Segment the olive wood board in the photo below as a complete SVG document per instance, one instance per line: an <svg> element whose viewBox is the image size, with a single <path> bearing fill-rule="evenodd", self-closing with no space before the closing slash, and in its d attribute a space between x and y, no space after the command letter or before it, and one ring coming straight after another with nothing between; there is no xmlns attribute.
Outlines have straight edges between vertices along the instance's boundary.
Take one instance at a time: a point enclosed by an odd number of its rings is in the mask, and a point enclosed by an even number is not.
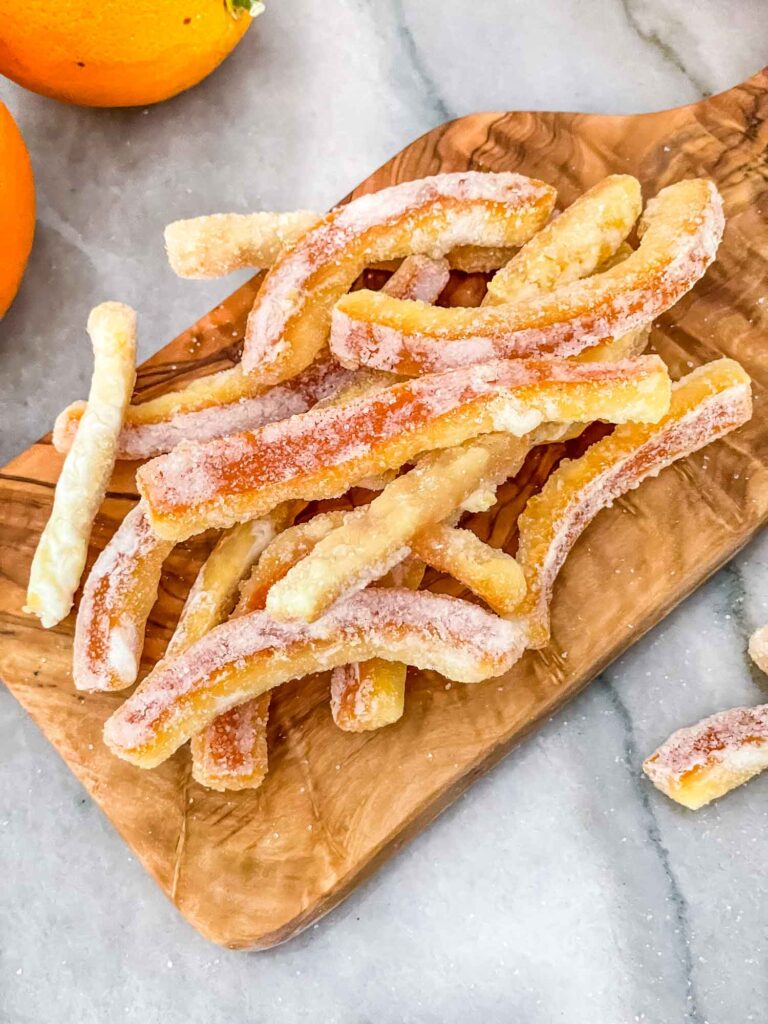
<svg viewBox="0 0 768 1024"><path fill-rule="evenodd" d="M675 375L724 354L739 359L754 379L757 412L749 425L705 451L674 465L600 514L575 546L555 587L552 640L548 649L528 653L506 677L475 686L451 685L430 673L410 672L403 720L379 732L356 735L337 730L329 713L327 676L312 677L282 687L274 696L269 732L270 772L261 790L229 795L206 791L192 781L186 748L156 770L145 772L114 758L101 743L101 725L123 696L76 694L70 667L74 615L49 632L22 611L30 561L50 507L61 460L47 437L12 461L0 475L0 675L182 914L209 939L233 948L266 948L288 939L329 910L469 786L736 552L768 517L768 428L762 410L768 378L768 161L768 70L736 88L691 106L639 116L601 116L561 113L483 113L445 123L411 144L356 188L354 195L436 172L468 169L520 171L556 185L562 206L607 174L626 171L641 179L646 197L679 178L703 175L713 178L724 196L728 221L718 259L695 289L653 326L652 343ZM143 398L235 360L255 286L250 282L146 363L139 371L136 393ZM142 670L147 671L161 655L188 587L212 540L203 536L177 548L166 563L159 599L149 621ZM503 487L497 507L471 521L481 536L514 550L514 522L525 495L534 489L564 450L554 445L527 463L519 478ZM120 463L93 531L89 567L135 499L134 463ZM459 592L454 584L431 574L431 586L445 592Z"/></svg>

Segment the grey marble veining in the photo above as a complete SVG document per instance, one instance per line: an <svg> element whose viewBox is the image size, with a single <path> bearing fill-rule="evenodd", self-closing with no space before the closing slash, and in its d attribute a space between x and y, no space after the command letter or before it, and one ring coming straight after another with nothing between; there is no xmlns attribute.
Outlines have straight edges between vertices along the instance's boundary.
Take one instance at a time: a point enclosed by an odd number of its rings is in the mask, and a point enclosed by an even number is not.
<svg viewBox="0 0 768 1024"><path fill-rule="evenodd" d="M406 1022L495 1021L584 1024L742 1024L765 1021L768 990L766 777L693 816L665 800L640 778L640 761L672 730L727 705L768 701L768 681L745 658L746 636L768 616L768 537L757 541L322 923L283 948L253 956L221 951L201 939L180 919L5 689L0 691L0 1020L9 1024L133 1022ZM743 80L765 61L768 22L762 0L540 0L536 5L504 0L398 0L273 1L231 59L201 87L149 110L106 112L65 107L2 83L0 93L18 118L31 149L38 184L39 220L34 252L20 296L0 327L0 458L9 458L47 429L62 404L84 394L91 365L83 326L89 306L106 297L125 299L141 310L141 354L148 355L231 290L233 279L201 285L177 281L165 266L160 232L167 220L214 209L326 207L409 140L448 117L482 109L576 109L626 113L685 103Z"/></svg>

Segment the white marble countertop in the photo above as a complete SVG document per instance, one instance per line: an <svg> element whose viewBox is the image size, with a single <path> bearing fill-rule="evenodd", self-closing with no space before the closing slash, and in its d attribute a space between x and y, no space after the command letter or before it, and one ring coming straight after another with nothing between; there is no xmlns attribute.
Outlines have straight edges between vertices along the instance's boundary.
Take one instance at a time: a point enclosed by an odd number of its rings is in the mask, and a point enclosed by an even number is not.
<svg viewBox="0 0 768 1024"><path fill-rule="evenodd" d="M669 731L722 707L767 700L768 682L748 665L744 645L751 627L768 618L768 535L737 559L325 920L284 947L262 954L231 953L212 947L181 920L14 700L0 688L0 1019L6 1023L198 1022L447 1022L730 1024L765 1021L768 992L766 776L695 816L667 802L640 777L640 761ZM64 107L2 82L0 94L18 118L31 150L38 183L38 233L22 292L0 327L0 456L3 462L50 427L55 411L84 392L91 365L83 327L88 308L107 296L123 299L141 310L141 355L149 355L233 288L232 279L201 286L177 281L165 266L160 230L172 218L213 210L328 206L406 142L448 117L483 109L574 109L626 113L680 104L740 82L764 63L768 36L764 0L545 0L530 5L506 0L327 0L323 3L269 0L269 8L230 60L199 88L155 109L109 112Z"/></svg>

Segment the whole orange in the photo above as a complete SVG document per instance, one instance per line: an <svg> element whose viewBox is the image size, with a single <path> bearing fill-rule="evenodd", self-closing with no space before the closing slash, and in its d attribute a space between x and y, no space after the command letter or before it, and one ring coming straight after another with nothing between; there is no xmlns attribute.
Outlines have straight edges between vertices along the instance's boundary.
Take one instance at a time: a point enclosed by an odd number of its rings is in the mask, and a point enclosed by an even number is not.
<svg viewBox="0 0 768 1024"><path fill-rule="evenodd" d="M17 125L4 104L0 101L0 241L0 317L6 312L17 292L29 255L33 239L35 219L35 200L33 174L28 151Z"/></svg>
<svg viewBox="0 0 768 1024"><path fill-rule="evenodd" d="M0 73L34 91L59 99L84 105L104 107L142 105L158 102L191 87L205 77L232 51L251 23L250 9L257 7L244 0L100 0L96 3L91 0L0 0Z"/></svg>

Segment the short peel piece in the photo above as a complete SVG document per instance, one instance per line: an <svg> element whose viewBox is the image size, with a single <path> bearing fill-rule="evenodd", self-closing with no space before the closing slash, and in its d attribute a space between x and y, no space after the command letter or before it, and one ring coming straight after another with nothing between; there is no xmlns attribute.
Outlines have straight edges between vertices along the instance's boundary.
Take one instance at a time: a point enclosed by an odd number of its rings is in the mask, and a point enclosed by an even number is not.
<svg viewBox="0 0 768 1024"><path fill-rule="evenodd" d="M643 770L656 788L681 805L696 810L736 788L768 768L768 704L751 707L738 707L717 713L692 726L678 730L650 756L643 762Z"/></svg>

